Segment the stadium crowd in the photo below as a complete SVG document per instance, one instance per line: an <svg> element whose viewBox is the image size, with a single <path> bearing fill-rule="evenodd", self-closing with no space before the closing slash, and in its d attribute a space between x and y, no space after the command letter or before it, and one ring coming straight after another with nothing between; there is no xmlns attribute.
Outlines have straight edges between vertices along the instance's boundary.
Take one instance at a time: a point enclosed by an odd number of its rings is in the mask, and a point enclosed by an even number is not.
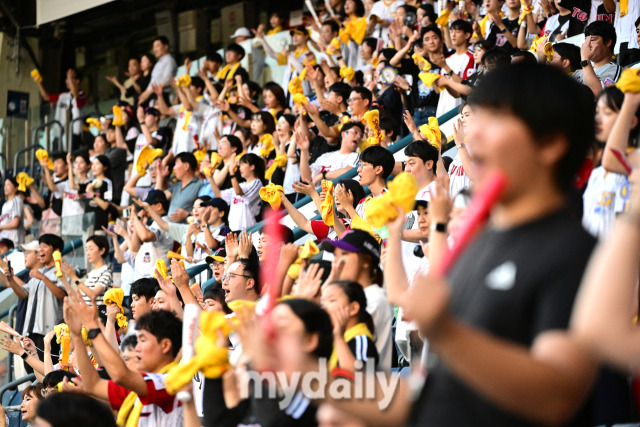
<svg viewBox="0 0 640 427"><path fill-rule="evenodd" d="M0 347L13 354L16 376L34 372L36 381L22 390L21 420L36 426L282 426L445 425L449 426L638 425L640 337L637 332L640 229L639 153L640 79L635 63L640 57L640 0L496 0L472 1L330 0L303 15L303 25L290 27L278 12L255 29L239 28L221 55L212 49L198 70L187 57L180 76L167 37L156 37L151 52L129 60L125 81L108 76L121 95L111 115L74 122L68 154L38 150L37 176L4 174L4 197L0 219L0 284L19 298L15 324L0 323ZM32 72L34 82L61 122L83 116L89 95L81 90L78 70L67 71L66 92L51 95L37 69ZM86 224L94 231L83 241L87 267L69 264L62 255L71 238L64 221ZM285 67L282 82L259 83L269 56ZM287 31L291 42L279 53L270 36ZM240 43L252 39L249 70L241 65L247 53ZM454 122L448 135L440 131L437 116ZM286 214L297 231L278 222ZM0 426L10 424L2 409Z"/></svg>

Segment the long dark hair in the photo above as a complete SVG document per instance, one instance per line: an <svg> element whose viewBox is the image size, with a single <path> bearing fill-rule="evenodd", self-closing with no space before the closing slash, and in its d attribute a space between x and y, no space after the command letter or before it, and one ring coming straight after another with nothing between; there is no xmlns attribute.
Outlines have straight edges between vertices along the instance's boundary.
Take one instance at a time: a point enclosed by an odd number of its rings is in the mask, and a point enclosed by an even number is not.
<svg viewBox="0 0 640 427"><path fill-rule="evenodd" d="M109 158L105 155L97 155L94 160L98 160L106 169L105 168L104 174L106 178L111 179L111 164Z"/></svg>
<svg viewBox="0 0 640 427"><path fill-rule="evenodd" d="M277 100L280 105L280 107L284 109L287 105L285 93L283 89L280 85L276 83L271 81L266 83L263 88L263 92L267 90L271 92Z"/></svg>
<svg viewBox="0 0 640 427"><path fill-rule="evenodd" d="M240 158L240 163L245 163L251 166L254 166L254 173L257 178L262 181L263 184L266 185L265 176L264 178L265 172L265 163L263 159L257 155L253 153L247 153Z"/></svg>
<svg viewBox="0 0 640 427"><path fill-rule="evenodd" d="M367 302L365 293L362 287L359 283L351 281L334 281L329 284L331 286L337 286L341 288L347 297L350 303L355 302L359 303L358 321L361 323L365 323L370 332L374 335L375 329L372 316L366 311Z"/></svg>
<svg viewBox="0 0 640 427"><path fill-rule="evenodd" d="M624 98L624 94L620 89L615 86L608 86L598 96L596 101L603 99L608 108L616 112L620 112ZM636 125L635 127L630 130L629 136L629 140L635 142L640 132L640 125ZM636 117L640 123L640 109L636 111Z"/></svg>
<svg viewBox="0 0 640 427"><path fill-rule="evenodd" d="M319 358L330 358L333 348L333 338L331 322L328 313L315 303L304 299L295 298L282 301L280 304L287 305L297 317L301 320L304 325L305 329L308 334L318 334L318 344L312 353Z"/></svg>

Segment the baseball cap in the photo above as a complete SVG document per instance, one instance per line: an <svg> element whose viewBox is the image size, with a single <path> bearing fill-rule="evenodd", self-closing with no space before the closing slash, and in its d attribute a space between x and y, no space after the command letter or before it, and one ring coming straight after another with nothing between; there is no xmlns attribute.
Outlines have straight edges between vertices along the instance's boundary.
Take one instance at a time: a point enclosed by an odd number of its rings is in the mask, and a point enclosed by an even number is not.
<svg viewBox="0 0 640 427"><path fill-rule="evenodd" d="M292 36L296 33L297 33L309 36L310 35L308 30L307 29L304 25L298 25L300 26L293 27L290 31L290 35Z"/></svg>
<svg viewBox="0 0 640 427"><path fill-rule="evenodd" d="M149 191L144 201L150 205L153 205L157 203L161 203L165 211L168 209L169 203L163 190L153 190Z"/></svg>
<svg viewBox="0 0 640 427"><path fill-rule="evenodd" d="M201 207L209 207L209 206L213 207L218 208L218 210L225 213L224 218L226 222L228 214L230 208L226 201L221 198L216 198L211 199L205 202L201 203Z"/></svg>
<svg viewBox="0 0 640 427"><path fill-rule="evenodd" d="M235 30L235 32L229 38L234 39L238 37L251 37L252 35L249 29L245 27L240 27Z"/></svg>
<svg viewBox="0 0 640 427"><path fill-rule="evenodd" d="M207 256L205 260L208 264L212 264L215 261L220 262L224 262L226 257L226 252L225 248L219 248L219 249L215 251L212 255Z"/></svg>
<svg viewBox="0 0 640 427"><path fill-rule="evenodd" d="M4 239L0 239L0 245L4 245L5 246L9 249L13 249L14 248L14 244L13 241L7 238L2 238Z"/></svg>
<svg viewBox="0 0 640 427"><path fill-rule="evenodd" d="M320 245L320 249L330 252L334 252L335 248L338 248L348 252L362 253L371 256L376 263L379 262L380 256L380 246L374 237L366 231L354 229L350 229L343 234L341 239L337 240L324 239Z"/></svg>
<svg viewBox="0 0 640 427"><path fill-rule="evenodd" d="M38 251L40 247L40 245L38 241L34 240L30 242L25 244L21 244L19 247L22 252L34 251Z"/></svg>

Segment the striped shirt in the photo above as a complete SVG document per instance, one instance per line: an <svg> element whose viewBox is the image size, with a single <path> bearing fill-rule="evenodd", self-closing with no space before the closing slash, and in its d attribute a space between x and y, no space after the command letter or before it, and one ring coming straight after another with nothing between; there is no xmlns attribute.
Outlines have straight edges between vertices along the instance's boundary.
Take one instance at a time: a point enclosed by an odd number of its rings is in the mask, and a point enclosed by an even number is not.
<svg viewBox="0 0 640 427"><path fill-rule="evenodd" d="M104 294L112 285L112 271L107 265L103 265L102 267L95 269L88 273L87 278L84 282L85 286L92 290L99 286L105 286L101 293L97 296L96 300L98 306L104 306L103 298ZM91 298L83 293L83 299L87 304L91 304Z"/></svg>

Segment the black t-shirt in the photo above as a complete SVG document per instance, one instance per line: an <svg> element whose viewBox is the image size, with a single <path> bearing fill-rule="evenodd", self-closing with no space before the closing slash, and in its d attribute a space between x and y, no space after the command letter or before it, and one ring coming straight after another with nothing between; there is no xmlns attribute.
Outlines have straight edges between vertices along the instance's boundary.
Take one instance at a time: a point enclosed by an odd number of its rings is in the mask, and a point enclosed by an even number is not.
<svg viewBox="0 0 640 427"><path fill-rule="evenodd" d="M105 149L105 155L109 158L111 169L110 167L113 187L113 195L112 193L114 203L119 204L125 181L125 175L128 165L126 160L127 154L127 150L113 146Z"/></svg>
<svg viewBox="0 0 640 427"><path fill-rule="evenodd" d="M404 107L401 94L393 87L388 87L385 91L377 95L377 103L383 110L380 115L392 118L399 124L403 124L403 113Z"/></svg>
<svg viewBox="0 0 640 427"><path fill-rule="evenodd" d="M539 334L549 330L567 328L575 296L595 241L566 211L560 211L541 219L505 231L489 230L477 238L465 252L450 274L451 298L449 308L452 315L464 324L490 334L496 338L529 348ZM502 410L471 389L442 363L438 363L431 371L420 397L414 405L410 425L463 426L527 426L533 423Z"/></svg>
<svg viewBox="0 0 640 427"><path fill-rule="evenodd" d="M490 42L496 46L494 47L499 47L511 54L518 50L517 47L512 46L505 35L505 34L500 32L499 28L495 25L491 25L490 31L486 38ZM519 30L518 17L514 20L510 20L506 17L502 19L505 26L506 26L505 33L508 31L512 33L517 40Z"/></svg>

